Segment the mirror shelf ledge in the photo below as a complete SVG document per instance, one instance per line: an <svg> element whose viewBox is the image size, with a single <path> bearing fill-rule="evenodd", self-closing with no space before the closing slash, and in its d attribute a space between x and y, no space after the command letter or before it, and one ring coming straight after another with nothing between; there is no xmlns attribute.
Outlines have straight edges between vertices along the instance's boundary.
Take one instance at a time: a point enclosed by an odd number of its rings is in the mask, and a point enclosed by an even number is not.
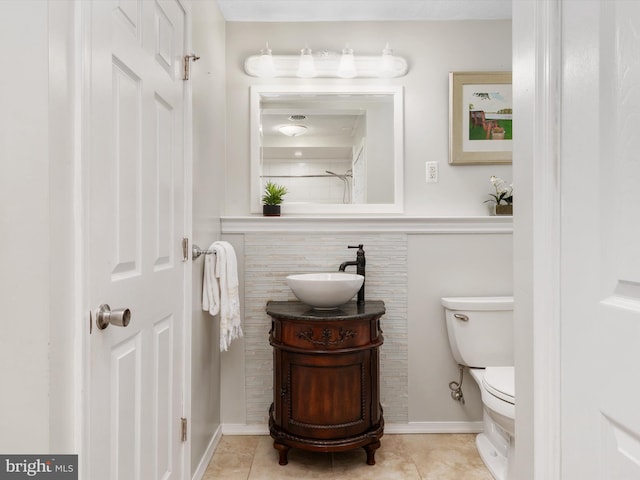
<svg viewBox="0 0 640 480"><path fill-rule="evenodd" d="M509 235L513 233L513 218L509 216L449 216L445 217L429 216L381 215L292 215L277 217L264 217L256 215L248 216L227 216L220 219L222 234L253 233L321 233L334 232L338 234L363 233L396 233L419 234L505 234Z"/></svg>

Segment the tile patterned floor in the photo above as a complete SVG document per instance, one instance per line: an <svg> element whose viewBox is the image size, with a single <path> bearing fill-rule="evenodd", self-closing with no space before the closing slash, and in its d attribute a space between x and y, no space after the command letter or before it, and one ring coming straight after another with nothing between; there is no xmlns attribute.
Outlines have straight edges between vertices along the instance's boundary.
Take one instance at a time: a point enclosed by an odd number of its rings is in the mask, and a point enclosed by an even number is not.
<svg viewBox="0 0 640 480"><path fill-rule="evenodd" d="M270 436L223 436L203 478L205 480L237 480L290 479L357 480L361 479L390 480L492 480L492 476L484 466L475 449L475 434L411 434L407 435L384 435L381 440L382 447L376 451L376 466L366 465L366 455L363 449L331 454L291 450L288 455L289 463L285 466L278 465L278 453L274 448Z"/></svg>

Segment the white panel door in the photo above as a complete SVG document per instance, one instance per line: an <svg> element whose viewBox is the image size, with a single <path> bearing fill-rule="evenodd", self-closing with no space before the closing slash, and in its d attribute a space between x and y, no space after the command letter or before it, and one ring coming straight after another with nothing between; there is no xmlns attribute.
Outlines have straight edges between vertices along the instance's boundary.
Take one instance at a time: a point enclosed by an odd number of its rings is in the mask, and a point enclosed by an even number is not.
<svg viewBox="0 0 640 480"><path fill-rule="evenodd" d="M90 5L90 77L88 89L87 122L83 127L88 144L86 164L88 169L87 207L88 211L87 272L90 305L94 309L103 304L131 310L131 320L127 327L111 325L103 330L97 329L94 318L90 338L88 478L92 480L120 480L181 479L184 459L180 430L184 388L185 265L182 260L181 240L185 233L184 116L182 72L185 30L185 12L177 0L94 1Z"/></svg>
<svg viewBox="0 0 640 480"><path fill-rule="evenodd" d="M562 479L640 480L640 386L638 370L640 363L640 133L640 1L599 0L591 2L563 2L563 97L561 148L562 222L562 288L561 292L562 324Z"/></svg>

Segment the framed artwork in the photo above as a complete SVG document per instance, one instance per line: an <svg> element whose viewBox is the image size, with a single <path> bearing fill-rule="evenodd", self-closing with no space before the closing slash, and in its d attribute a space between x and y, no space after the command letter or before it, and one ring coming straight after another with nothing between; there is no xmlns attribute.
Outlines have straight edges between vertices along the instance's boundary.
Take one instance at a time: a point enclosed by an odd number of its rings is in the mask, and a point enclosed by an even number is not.
<svg viewBox="0 0 640 480"><path fill-rule="evenodd" d="M449 163L454 165L477 164L510 164L512 160L512 72L450 72L450 82Z"/></svg>

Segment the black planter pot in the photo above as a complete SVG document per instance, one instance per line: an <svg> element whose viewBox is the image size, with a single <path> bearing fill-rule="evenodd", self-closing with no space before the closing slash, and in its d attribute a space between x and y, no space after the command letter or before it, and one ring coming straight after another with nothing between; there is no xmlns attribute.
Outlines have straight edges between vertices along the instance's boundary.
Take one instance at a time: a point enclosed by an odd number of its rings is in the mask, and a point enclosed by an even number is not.
<svg viewBox="0 0 640 480"><path fill-rule="evenodd" d="M264 204L263 207L263 216L280 216L281 214L281 205L268 205Z"/></svg>

